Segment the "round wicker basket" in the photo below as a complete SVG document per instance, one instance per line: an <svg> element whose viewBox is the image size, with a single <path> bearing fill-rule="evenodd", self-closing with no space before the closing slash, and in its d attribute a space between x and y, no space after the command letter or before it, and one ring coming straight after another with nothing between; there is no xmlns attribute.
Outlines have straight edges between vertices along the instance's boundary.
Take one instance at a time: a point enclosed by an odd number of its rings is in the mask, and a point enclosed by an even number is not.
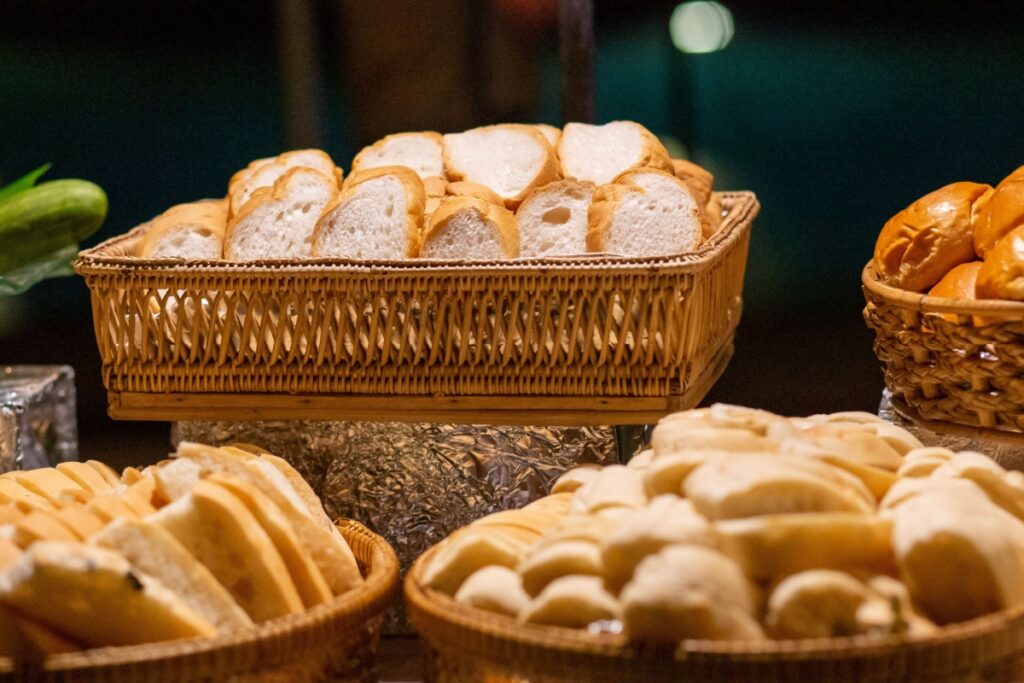
<svg viewBox="0 0 1024 683"><path fill-rule="evenodd" d="M92 682L147 683L223 682L298 683L318 681L376 681L376 659L383 613L395 596L398 585L398 561L387 542L354 521L341 521L338 525L360 564L366 580L362 585L328 603L304 613L267 622L254 629L221 637L174 641L126 647L110 647L47 657L44 661L28 662L0 658L0 681Z"/></svg>
<svg viewBox="0 0 1024 683"><path fill-rule="evenodd" d="M428 681L439 683L498 683L599 682L700 681L704 683L776 683L806 681L834 683L960 683L967 681L1008 682L1024 680L1024 609L1000 613L943 628L939 636L926 638L868 637L766 642L684 641L675 652L646 650L628 642L621 635L595 635L572 629L518 623L510 618L466 606L422 584L422 574L437 547L420 557L406 578L404 587L408 616L423 639Z"/></svg>
<svg viewBox="0 0 1024 683"><path fill-rule="evenodd" d="M865 321L876 333L874 351L883 364L886 384L901 412L914 421L944 422L1002 432L1024 432L1024 302L948 299L904 291L882 283L871 262L862 271L863 290L867 303L864 312Z"/></svg>

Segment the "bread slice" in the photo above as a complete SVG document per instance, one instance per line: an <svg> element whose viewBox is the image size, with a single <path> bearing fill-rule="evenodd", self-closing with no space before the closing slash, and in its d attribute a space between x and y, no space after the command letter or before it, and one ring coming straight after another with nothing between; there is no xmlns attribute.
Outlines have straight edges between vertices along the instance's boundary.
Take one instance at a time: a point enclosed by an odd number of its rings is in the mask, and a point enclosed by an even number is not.
<svg viewBox="0 0 1024 683"><path fill-rule="evenodd" d="M516 214L520 231L520 255L524 257L559 256L585 254L590 202L596 187L592 182L567 179L550 183L532 192L517 209Z"/></svg>
<svg viewBox="0 0 1024 683"><path fill-rule="evenodd" d="M467 180L487 186L500 196L508 208L515 209L532 190L558 178L557 157L546 137L532 125L504 124L473 129L462 133L444 135L444 156L447 175L452 180Z"/></svg>
<svg viewBox="0 0 1024 683"><path fill-rule="evenodd" d="M421 179L444 175L443 153L443 139L439 133L431 131L391 134L360 151L352 161L352 173L364 170L384 166L405 166L416 172Z"/></svg>
<svg viewBox="0 0 1024 683"><path fill-rule="evenodd" d="M6 571L9 567L13 565L21 555L22 551L13 540L0 535L0 572Z"/></svg>
<svg viewBox="0 0 1024 683"><path fill-rule="evenodd" d="M85 463L98 472L112 487L117 486L121 481L114 470L104 463L94 460L89 460Z"/></svg>
<svg viewBox="0 0 1024 683"><path fill-rule="evenodd" d="M303 604L284 562L269 536L249 510L239 499L215 483L200 481L188 495L161 509L151 519L171 533L197 559L204 564L253 620L257 623L289 614L303 612Z"/></svg>
<svg viewBox="0 0 1024 683"><path fill-rule="evenodd" d="M101 473L86 463L75 461L63 462L56 465L56 469L84 489L93 493L100 493L111 490L113 487L107 481Z"/></svg>
<svg viewBox="0 0 1024 683"><path fill-rule="evenodd" d="M673 167L667 151L655 135L638 123L627 121L614 121L600 126L580 123L567 123L563 129L557 150L562 176L589 181L599 185L610 183L616 176L631 168L656 168L672 173Z"/></svg>
<svg viewBox="0 0 1024 683"><path fill-rule="evenodd" d="M204 565L197 561L171 533L152 521L140 519L121 519L109 525L91 540L93 544L118 552L140 571L155 578L178 595L184 603L216 627L220 633L228 633L253 625L252 620Z"/></svg>
<svg viewBox="0 0 1024 683"><path fill-rule="evenodd" d="M77 535L54 515L52 510L33 510L15 524L11 538L21 549L26 549L38 542L45 541L57 541L76 542L80 540Z"/></svg>
<svg viewBox="0 0 1024 683"><path fill-rule="evenodd" d="M64 503L55 511L43 511L43 514L48 514L54 517L68 528L81 540L86 540L102 530L105 525L104 520L86 508L76 503Z"/></svg>
<svg viewBox="0 0 1024 683"><path fill-rule="evenodd" d="M278 257L309 257L313 255L312 248L313 232L326 206L337 197L337 183L334 179L316 170L305 168L296 168L287 172L271 187L263 187L255 192L228 224L225 238L224 257L230 260L249 260Z"/></svg>
<svg viewBox="0 0 1024 683"><path fill-rule="evenodd" d="M702 167L688 160L672 159L671 162L675 176L685 183L701 206L705 206L710 202L712 194L714 177L711 173Z"/></svg>
<svg viewBox="0 0 1024 683"><path fill-rule="evenodd" d="M0 606L0 656L14 657L23 660L37 660L52 654L68 653L87 649L84 644L74 642L46 627Z"/></svg>
<svg viewBox="0 0 1024 683"><path fill-rule="evenodd" d="M334 532L336 528L334 524L323 508L322 502L313 489L301 474L285 459L269 453L262 453L259 458L274 467L285 478L301 500L312 517L321 527L328 531Z"/></svg>
<svg viewBox="0 0 1024 683"><path fill-rule="evenodd" d="M176 458L156 469L154 473L157 495L162 499L168 502L172 502L187 495L199 481L202 475L202 469L197 463L186 458Z"/></svg>
<svg viewBox="0 0 1024 683"><path fill-rule="evenodd" d="M157 510L153 504L154 496L156 492L156 484L152 479L146 478L138 481L119 491L120 497L127 506L140 516L145 516L153 513Z"/></svg>
<svg viewBox="0 0 1024 683"><path fill-rule="evenodd" d="M182 602L177 596L155 579L138 572L120 555L107 549L75 543L39 542L26 551L16 564L0 577L0 600L13 611L61 634L91 647L129 645L200 636L216 636L216 628Z"/></svg>
<svg viewBox="0 0 1024 683"><path fill-rule="evenodd" d="M431 178L425 184L427 195L424 211L424 226L428 225L430 218L446 197L473 197L493 204L504 205L503 200L491 189L481 184L468 181L458 181L452 182L444 181L437 183L438 178Z"/></svg>
<svg viewBox="0 0 1024 683"><path fill-rule="evenodd" d="M419 249L425 198L423 183L415 172L403 166L382 166L353 174L337 199L328 206L317 224L312 243L313 254L317 256L362 259L400 259L416 256Z"/></svg>
<svg viewBox="0 0 1024 683"><path fill-rule="evenodd" d="M273 186L281 177L294 168L308 168L316 170L333 179L336 185L340 185L342 178L341 169L336 166L330 156L318 149L292 150L272 158L255 160L246 168L236 173L229 182L228 192L230 215L236 215L255 192L261 188Z"/></svg>
<svg viewBox="0 0 1024 683"><path fill-rule="evenodd" d="M56 469L47 467L31 470L10 472L2 476L13 480L26 489L37 495L45 498L52 503L60 500L63 492L70 490L81 490L80 486L67 476Z"/></svg>
<svg viewBox="0 0 1024 683"><path fill-rule="evenodd" d="M533 124L533 126L545 136L552 148L557 150L557 146L562 133L561 129L548 124Z"/></svg>
<svg viewBox="0 0 1024 683"><path fill-rule="evenodd" d="M639 169L624 173L616 178L614 183L602 186L594 193L588 215L587 247L590 252L601 252L627 256L658 256L680 254L692 251L700 245L703 233L700 207L690 190L672 174L654 169Z"/></svg>
<svg viewBox="0 0 1024 683"><path fill-rule="evenodd" d="M201 201L172 207L152 221L136 250L136 255L143 258L180 258L198 260L218 260L222 258L224 236L228 217L228 204L226 199Z"/></svg>
<svg viewBox="0 0 1024 683"><path fill-rule="evenodd" d="M95 495L85 503L87 509L104 521L108 523L121 518L139 518L139 514L126 504L117 493L111 492Z"/></svg>
<svg viewBox="0 0 1024 683"><path fill-rule="evenodd" d="M429 225L425 233L420 255L424 258L457 260L464 259L497 260L518 257L520 245L518 224L514 215L503 206L471 197L454 197L443 200L437 210L432 214Z"/></svg>

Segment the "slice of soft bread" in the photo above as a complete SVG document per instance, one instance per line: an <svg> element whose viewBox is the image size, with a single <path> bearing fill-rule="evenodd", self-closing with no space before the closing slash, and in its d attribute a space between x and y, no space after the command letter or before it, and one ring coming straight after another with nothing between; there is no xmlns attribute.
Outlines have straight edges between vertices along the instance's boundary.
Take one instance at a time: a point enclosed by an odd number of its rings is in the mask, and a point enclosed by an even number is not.
<svg viewBox="0 0 1024 683"><path fill-rule="evenodd" d="M688 160L671 159L674 175L685 183L702 206L706 206L711 199L714 178L712 174L702 167Z"/></svg>
<svg viewBox="0 0 1024 683"><path fill-rule="evenodd" d="M61 494L66 491L81 490L80 486L67 476L58 470L51 468L41 468L27 471L16 471L5 474L4 478L11 478L20 485L35 494L43 497L52 503L57 501L61 498Z"/></svg>
<svg viewBox="0 0 1024 683"><path fill-rule="evenodd" d="M112 487L116 486L120 483L120 479L114 470L104 463L94 460L89 460L84 463L91 467L99 473Z"/></svg>
<svg viewBox="0 0 1024 683"><path fill-rule="evenodd" d="M56 469L83 488L93 493L102 493L110 490L113 488L101 474L97 470L85 463L76 461L71 461L67 462L62 462L56 465Z"/></svg>
<svg viewBox="0 0 1024 683"><path fill-rule="evenodd" d="M342 179L341 169L336 166L330 156L318 149L304 149L286 152L276 157L253 161L247 168L236 173L229 182L228 193L231 215L237 214L258 189L274 185L278 179L294 168L309 168L317 170L333 179L339 186Z"/></svg>
<svg viewBox="0 0 1024 683"><path fill-rule="evenodd" d="M576 255L586 253L586 240L590 202L596 187L593 183L568 179L550 183L532 192L516 211L520 234L520 256L527 257Z"/></svg>
<svg viewBox="0 0 1024 683"><path fill-rule="evenodd" d="M48 499L31 491L20 485L12 478L0 477L0 503L12 503L18 506L21 510L26 512L38 509L52 509L53 505Z"/></svg>
<svg viewBox="0 0 1024 683"><path fill-rule="evenodd" d="M424 258L453 260L464 259L497 260L517 257L519 253L519 230L515 215L502 206L471 197L454 197L443 200L432 216L425 234L420 256Z"/></svg>
<svg viewBox="0 0 1024 683"><path fill-rule="evenodd" d="M172 207L152 221L136 251L137 256L145 258L175 258L217 260L222 257L224 236L228 218L228 205L226 199L201 201Z"/></svg>
<svg viewBox="0 0 1024 683"><path fill-rule="evenodd" d="M159 580L162 584L174 592L191 608L212 624L222 633L228 633L253 625L252 620L204 565L197 561L173 535L154 522L141 519L120 519L110 524L92 539L92 543L118 552L140 571Z"/></svg>
<svg viewBox="0 0 1024 683"><path fill-rule="evenodd" d="M383 166L354 173L337 199L328 206L316 226L312 244L313 254L317 256L362 259L400 259L416 256L419 250L425 198L423 183L415 172L405 166Z"/></svg>
<svg viewBox="0 0 1024 683"><path fill-rule="evenodd" d="M391 134L360 151L352 162L352 172L384 166L402 166L410 168L423 179L433 176L440 176L444 175L443 154L443 140L440 134L432 131Z"/></svg>
<svg viewBox="0 0 1024 683"><path fill-rule="evenodd" d="M562 133L561 129L548 124L533 124L536 129L544 135L553 149L556 149Z"/></svg>
<svg viewBox="0 0 1024 683"><path fill-rule="evenodd" d="M611 184L602 186L594 193L588 216L587 246L589 251L628 256L660 256L691 252L699 246L703 233L700 207L690 190L672 174L654 169L639 169L624 173Z"/></svg>
<svg viewBox="0 0 1024 683"><path fill-rule="evenodd" d="M437 178L431 178L429 184L425 182L425 187L427 195L424 211L424 226L428 225L431 217L446 197L473 197L493 204L504 205L503 200L491 189L478 183L467 181L458 181L452 182L444 181L437 183Z"/></svg>
<svg viewBox="0 0 1024 683"><path fill-rule="evenodd" d="M563 129L558 146L558 155L562 176L589 181L599 185L607 184L625 170L644 167L660 169L672 173L673 169L668 152L654 134L638 123L627 121L614 121L601 126L579 123L568 123Z"/></svg>
<svg viewBox="0 0 1024 683"><path fill-rule="evenodd" d="M500 196L507 206L514 209L532 190L558 178L557 157L546 137L532 125L504 124L473 129L462 133L444 135L444 157L447 176L453 180L468 180L488 187Z"/></svg>
<svg viewBox="0 0 1024 683"><path fill-rule="evenodd" d="M258 189L229 223L225 237L224 258L231 260L249 260L278 257L309 257L313 255L312 246L314 229L326 206L337 197L337 184L334 179L316 170L305 168L296 168L281 176L273 186Z"/></svg>

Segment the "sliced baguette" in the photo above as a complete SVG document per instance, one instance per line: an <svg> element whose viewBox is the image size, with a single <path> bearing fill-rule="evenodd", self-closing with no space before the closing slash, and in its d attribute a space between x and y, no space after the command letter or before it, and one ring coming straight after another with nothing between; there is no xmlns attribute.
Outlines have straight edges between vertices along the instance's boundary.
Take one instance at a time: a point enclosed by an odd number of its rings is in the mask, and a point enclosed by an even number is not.
<svg viewBox="0 0 1024 683"><path fill-rule="evenodd" d="M85 649L85 645L70 640L37 622L33 621L0 606L0 656L15 657L24 660L37 660L48 655L73 652Z"/></svg>
<svg viewBox="0 0 1024 683"><path fill-rule="evenodd" d="M274 467L287 480L314 520L324 529L331 532L335 531L336 527L325 511L320 499L305 478L285 459L269 453L262 453L259 458Z"/></svg>
<svg viewBox="0 0 1024 683"><path fill-rule="evenodd" d="M532 192L517 209L516 214L520 231L520 255L524 257L558 256L586 254L586 238L588 226L588 211L596 186L591 182L567 179L550 183Z"/></svg>
<svg viewBox="0 0 1024 683"><path fill-rule="evenodd" d="M0 477L0 503L9 503L17 505L19 509L25 512L38 509L53 509L53 504L46 498L31 491L20 485L12 478Z"/></svg>
<svg viewBox="0 0 1024 683"><path fill-rule="evenodd" d="M558 143L562 133L561 129L548 124L533 124L534 127L545 136L552 148L557 150Z"/></svg>
<svg viewBox="0 0 1024 683"><path fill-rule="evenodd" d="M121 482L116 472L106 464L95 460L89 460L84 463L91 467L99 473L112 487L116 486Z"/></svg>
<svg viewBox="0 0 1024 683"><path fill-rule="evenodd" d="M491 189L481 184L468 181L460 181L450 182L444 181L439 187L436 183L428 189L424 212L424 226L428 225L430 218L446 197L473 197L493 204L504 205L503 200ZM429 179L433 182L436 179Z"/></svg>
<svg viewBox="0 0 1024 683"><path fill-rule="evenodd" d="M53 514L53 510L35 510L28 513L14 525L12 539L21 549L26 549L38 542L51 541L78 542L79 538L75 533Z"/></svg>
<svg viewBox="0 0 1024 683"><path fill-rule="evenodd" d="M46 498L49 502L54 503L60 500L63 493L67 491L81 490L82 487L57 469L45 467L32 470L10 472L2 476L12 479L18 484L36 495Z"/></svg>
<svg viewBox="0 0 1024 683"><path fill-rule="evenodd" d="M425 199L424 184L415 172L403 166L381 166L353 174L337 199L328 206L317 224L312 243L313 254L317 256L365 259L400 259L416 256L419 250Z"/></svg>
<svg viewBox="0 0 1024 683"><path fill-rule="evenodd" d="M666 149L654 134L638 123L627 121L614 121L600 126L580 123L567 123L563 129L557 150L562 176L589 181L599 185L610 183L616 176L631 168L656 168L672 173L673 167Z"/></svg>
<svg viewBox="0 0 1024 683"><path fill-rule="evenodd" d="M22 551L13 540L0 535L0 573L5 571L16 562L21 555Z"/></svg>
<svg viewBox="0 0 1024 683"><path fill-rule="evenodd" d="M62 462L56 465L57 470L69 478L84 489L93 493L100 493L111 490L113 488L103 476L101 473L86 463L75 461L68 462Z"/></svg>
<svg viewBox="0 0 1024 683"><path fill-rule="evenodd" d="M309 168L295 168L282 175L273 186L258 189L233 217L228 224L225 238L224 257L230 260L251 260L272 257L309 257L313 255L312 244L314 229L325 207L337 197L337 184L335 179Z"/></svg>
<svg viewBox="0 0 1024 683"><path fill-rule="evenodd" d="M137 256L145 258L181 258L199 260L220 260L223 252L223 242L228 220L228 204L226 199L201 201L172 207L152 221L136 251Z"/></svg>
<svg viewBox="0 0 1024 683"><path fill-rule="evenodd" d="M73 503L64 503L56 510L42 512L53 516L72 532L79 540L86 540L103 529L105 523L103 519L83 506Z"/></svg>
<svg viewBox="0 0 1024 683"><path fill-rule="evenodd" d="M431 216L429 225L424 235L420 257L438 259L466 259L497 260L518 257L520 245L518 224L514 215L503 206L472 197L453 197L443 200Z"/></svg>
<svg viewBox="0 0 1024 683"><path fill-rule="evenodd" d="M352 161L352 173L364 170L384 166L403 166L409 168L418 174L421 179L444 175L443 148L443 138L439 133L431 131L393 134L385 137L360 151Z"/></svg>
<svg viewBox="0 0 1024 683"><path fill-rule="evenodd" d="M90 498L85 504L87 509L107 523L119 518L138 518L139 514L125 503L117 493L109 492L108 493L98 494Z"/></svg>
<svg viewBox="0 0 1024 683"><path fill-rule="evenodd" d="M13 611L62 635L91 647L129 645L200 636L216 636L216 628L187 606L172 592L158 581L134 570L125 558L107 549L75 543L39 542L26 551L13 567L0 577L0 601Z"/></svg>
<svg viewBox="0 0 1024 683"><path fill-rule="evenodd" d="M152 521L140 519L120 519L110 524L92 539L92 543L118 552L140 571L159 580L162 584L173 591L192 609L212 624L222 633L229 633L254 624L251 619L205 566L195 559L171 533Z"/></svg>
<svg viewBox="0 0 1024 683"><path fill-rule="evenodd" d="M705 206L710 202L712 194L714 177L709 171L691 161L679 159L672 159L673 172L675 176L685 183L701 206Z"/></svg>
<svg viewBox="0 0 1024 683"><path fill-rule="evenodd" d="M646 168L628 171L617 177L613 183L601 187L594 193L588 216L587 246L589 251L628 256L656 256L680 254L692 251L700 244L704 231L700 206L686 185L673 175L664 171Z"/></svg>
<svg viewBox="0 0 1024 683"><path fill-rule="evenodd" d="M288 151L276 157L256 160L247 167L234 175L229 182L228 193L231 216L236 215L255 192L261 188L273 186L281 177L294 168L308 168L316 170L333 179L336 185L340 185L342 178L341 169L336 166L330 156L321 150L313 149Z"/></svg>
<svg viewBox="0 0 1024 683"><path fill-rule="evenodd" d="M473 129L462 133L444 135L444 157L447 176L453 180L468 180L488 187L500 196L508 208L515 209L532 190L558 178L557 158L545 135L532 126L513 124L504 124Z"/></svg>

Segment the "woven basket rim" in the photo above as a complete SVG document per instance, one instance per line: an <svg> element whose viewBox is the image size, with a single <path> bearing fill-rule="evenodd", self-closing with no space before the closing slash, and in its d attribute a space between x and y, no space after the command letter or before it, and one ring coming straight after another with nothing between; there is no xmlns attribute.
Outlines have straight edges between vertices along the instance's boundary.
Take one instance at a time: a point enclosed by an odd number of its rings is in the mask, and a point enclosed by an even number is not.
<svg viewBox="0 0 1024 683"><path fill-rule="evenodd" d="M665 269L703 270L714 264L722 253L728 252L731 245L742 237L760 211L760 205L754 193L747 191L715 193L729 208L719 230L695 251L683 254L655 257L629 257L600 254L588 256L524 258L511 260L472 260L450 261L421 259L405 260L359 260L335 258L282 258L243 262L207 261L188 261L178 258L143 258L109 255L110 250L128 241L139 239L149 227L149 222L138 225L126 233L109 239L92 248L80 252L74 264L75 272L81 275L99 275L128 270L157 275L180 275L227 276L242 274L253 276L266 275L276 277L288 274L300 275L313 271L320 275L340 274L407 275L423 274L438 275L478 275L490 272L505 274L547 274L549 270L574 272L599 271L659 271Z"/></svg>
<svg viewBox="0 0 1024 683"><path fill-rule="evenodd" d="M439 621L474 634L478 639L482 636L496 645L507 643L530 648L543 648L592 657L627 659L636 658L640 650L621 635L587 633L578 629L534 624L522 624L509 617L458 603L450 596L426 587L422 580L423 570L440 546L435 545L417 559L404 580L404 594L410 617L422 637L429 640L429 621ZM804 659L810 656L839 659L867 656L877 657L902 651L936 648L999 632L1016 624L1024 623L1024 606L941 627L936 635L910 637L869 635L793 640L739 641L685 640L675 649L673 659L681 664L690 655L754 661ZM482 658L488 653L480 652Z"/></svg>
<svg viewBox="0 0 1024 683"><path fill-rule="evenodd" d="M925 313L952 314L966 316L982 316L986 315L1017 316L1024 317L1024 302L1001 300L973 300L938 297L905 290L885 284L881 280L872 260L864 266L861 278L865 290L892 305Z"/></svg>
<svg viewBox="0 0 1024 683"><path fill-rule="evenodd" d="M132 645L95 648L76 652L48 656L41 665L46 671L64 671L145 663L157 660L181 659L214 654L221 650L247 650L255 656L262 644L281 635L328 621L335 621L341 626L354 627L383 612L395 598L398 588L399 566L397 556L385 539L354 520L341 519L335 524L346 539L359 538L369 544L369 552L364 556L357 556L361 563L370 567L360 585L327 603L319 605L300 614L286 616L260 624L255 627L226 635ZM0 671L15 671L20 663L8 657L0 657Z"/></svg>

